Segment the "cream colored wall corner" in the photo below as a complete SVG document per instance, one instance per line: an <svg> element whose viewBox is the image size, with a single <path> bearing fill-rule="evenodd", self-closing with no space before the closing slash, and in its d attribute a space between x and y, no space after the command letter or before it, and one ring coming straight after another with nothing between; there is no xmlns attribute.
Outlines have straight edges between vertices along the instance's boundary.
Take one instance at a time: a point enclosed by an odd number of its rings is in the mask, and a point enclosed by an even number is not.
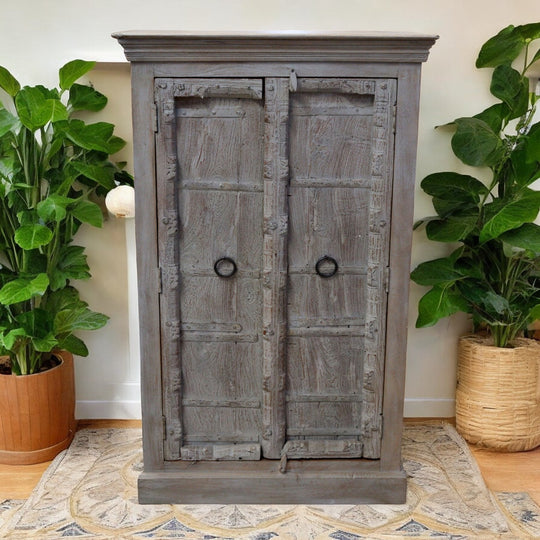
<svg viewBox="0 0 540 540"><path fill-rule="evenodd" d="M101 62L88 78L111 99L102 116L117 125L119 135L131 141L129 73L121 48L110 36L111 32L130 29L239 30L311 30L375 30L420 32L441 35L423 68L417 173L417 186L424 175L441 170L467 170L451 157L448 136L433 127L458 117L474 114L491 104L488 88L489 70L478 71L473 67L477 51L486 39L508 24L522 24L540 20L540 3L536 0L337 0L228 0L155 0L151 2L140 0L57 0L45 3L40 0L24 0L0 5L0 64L7 67L26 84L54 84L56 71L63 63L74 58L94 59ZM104 329L85 335L91 356L76 361L77 393L77 415L81 418L132 418L140 416L137 338L133 222L125 222L111 217L101 230L84 230L77 240L87 245L93 280L79 285L83 295L94 309L107 313L112 319ZM467 319L461 315L442 321L432 329L414 329L417 302L424 290L412 283L411 292L405 416L452 416L454 411L456 338L468 329ZM445 253L445 246L427 242L422 232L415 232L412 255L413 265ZM417 218L431 214L430 200L416 187L415 214ZM120 157L132 164L132 147L130 143Z"/></svg>

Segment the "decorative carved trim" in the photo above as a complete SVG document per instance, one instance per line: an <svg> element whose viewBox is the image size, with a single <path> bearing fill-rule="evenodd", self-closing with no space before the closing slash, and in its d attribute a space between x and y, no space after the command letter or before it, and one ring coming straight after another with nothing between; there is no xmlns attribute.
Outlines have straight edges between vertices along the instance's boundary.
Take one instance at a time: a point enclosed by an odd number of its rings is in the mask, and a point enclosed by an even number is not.
<svg viewBox="0 0 540 540"><path fill-rule="evenodd" d="M263 276L263 397L262 417L263 430L261 443L264 457L278 459L285 440L285 365L287 330L286 288L287 284L288 183L289 174L288 161L289 80L285 78L267 78L265 90L265 145L264 168L264 219L266 224L264 233Z"/></svg>
<svg viewBox="0 0 540 540"><path fill-rule="evenodd" d="M387 262L387 254L386 247L389 242L389 228L387 224L389 217L389 204L392 182L391 156L393 152L393 109L396 98L396 82L390 79L377 81L375 92L375 106L373 126L372 185L370 197L368 251L366 323L368 330L365 342L363 392L364 399L361 422L364 445L364 457L371 458L380 457L380 447L382 431L382 405L384 361L385 355L385 334L384 327L380 327L382 321L386 321L386 295L384 278Z"/></svg>
<svg viewBox="0 0 540 540"><path fill-rule="evenodd" d="M179 459L182 440L182 425L179 413L181 401L181 360L180 333L181 329L179 301L171 301L171 297L179 300L179 258L177 236L179 227L177 201L177 163L175 145L175 136L176 122L172 81L161 79L156 81L155 92L160 129L157 134L158 142L156 146L157 162L164 164L156 169L158 208L162 211L158 216L159 259L162 277L162 293L160 297L160 308L162 320L168 321L161 326L162 342L162 375L164 398L164 414L166 421L164 456L166 460Z"/></svg>

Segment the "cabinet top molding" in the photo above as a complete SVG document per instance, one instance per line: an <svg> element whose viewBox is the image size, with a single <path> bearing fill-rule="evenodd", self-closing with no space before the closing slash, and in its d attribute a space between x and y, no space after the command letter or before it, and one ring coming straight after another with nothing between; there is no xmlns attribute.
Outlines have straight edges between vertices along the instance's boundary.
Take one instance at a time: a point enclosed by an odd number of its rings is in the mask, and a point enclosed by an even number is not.
<svg viewBox="0 0 540 540"><path fill-rule="evenodd" d="M126 58L132 62L247 62L316 61L417 63L427 61L429 50L439 36L421 34L378 32L347 32L321 33L290 31L251 33L234 32L222 33L209 32L145 31L128 31L111 34L124 48Z"/></svg>

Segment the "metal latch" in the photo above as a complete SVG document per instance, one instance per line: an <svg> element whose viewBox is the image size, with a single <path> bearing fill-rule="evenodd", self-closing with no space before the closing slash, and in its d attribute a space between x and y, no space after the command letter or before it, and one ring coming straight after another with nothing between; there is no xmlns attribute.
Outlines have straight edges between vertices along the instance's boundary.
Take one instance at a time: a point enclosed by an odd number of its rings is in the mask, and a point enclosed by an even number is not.
<svg viewBox="0 0 540 540"><path fill-rule="evenodd" d="M290 92L296 92L297 90L298 84L296 72L292 69L290 74L289 81L289 88Z"/></svg>

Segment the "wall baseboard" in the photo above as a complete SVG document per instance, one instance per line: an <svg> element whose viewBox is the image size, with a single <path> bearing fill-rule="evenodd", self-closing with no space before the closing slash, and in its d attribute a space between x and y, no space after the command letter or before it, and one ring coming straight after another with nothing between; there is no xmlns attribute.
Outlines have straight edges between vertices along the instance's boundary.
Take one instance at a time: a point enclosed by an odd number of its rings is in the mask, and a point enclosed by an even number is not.
<svg viewBox="0 0 540 540"><path fill-rule="evenodd" d="M423 417L444 418L450 418L455 416L455 400L453 399L425 398L406 398L404 404L404 418L419 418Z"/></svg>
<svg viewBox="0 0 540 540"><path fill-rule="evenodd" d="M140 401L77 401L76 406L75 415L77 419L139 419L142 417L141 412L141 406Z"/></svg>
<svg viewBox="0 0 540 540"><path fill-rule="evenodd" d="M128 401L77 401L76 406L76 418L81 419L141 419L141 406L139 401ZM423 398L406 398L404 405L404 417L409 418L419 418L423 417L438 418L449 418L455 416L455 399Z"/></svg>

